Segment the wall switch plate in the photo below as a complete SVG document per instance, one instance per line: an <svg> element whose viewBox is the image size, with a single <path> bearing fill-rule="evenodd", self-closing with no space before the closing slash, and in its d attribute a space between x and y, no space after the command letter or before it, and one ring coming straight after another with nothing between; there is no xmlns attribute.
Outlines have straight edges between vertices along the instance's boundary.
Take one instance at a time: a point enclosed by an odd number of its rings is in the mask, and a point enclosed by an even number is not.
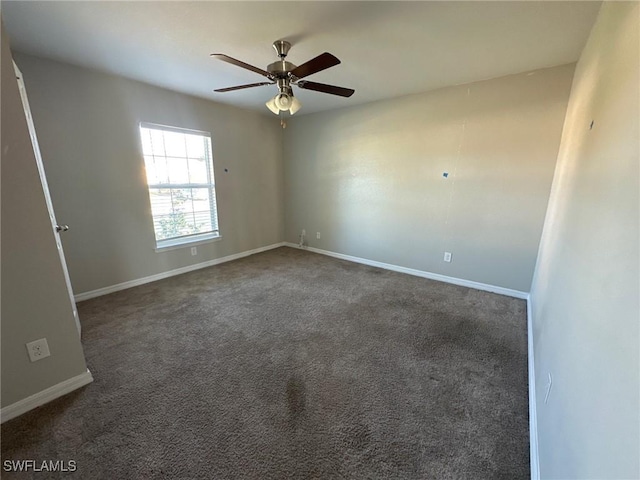
<svg viewBox="0 0 640 480"><path fill-rule="evenodd" d="M444 262L451 262L452 256L451 252L445 252L444 255Z"/></svg>
<svg viewBox="0 0 640 480"><path fill-rule="evenodd" d="M321 233L319 232L317 232L316 237L318 239L322 238L321 237Z"/></svg>
<svg viewBox="0 0 640 480"><path fill-rule="evenodd" d="M31 362L34 362L50 356L50 352L46 338L42 338L28 343L26 345L27 349Z"/></svg>
<svg viewBox="0 0 640 480"><path fill-rule="evenodd" d="M197 247L191 247L191 255L193 256L197 255Z"/></svg>

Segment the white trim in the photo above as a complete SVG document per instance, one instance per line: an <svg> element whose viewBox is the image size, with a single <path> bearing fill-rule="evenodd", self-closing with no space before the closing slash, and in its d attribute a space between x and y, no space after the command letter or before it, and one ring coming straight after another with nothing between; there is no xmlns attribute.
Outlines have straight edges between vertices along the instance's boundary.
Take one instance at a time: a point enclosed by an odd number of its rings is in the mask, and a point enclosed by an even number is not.
<svg viewBox="0 0 640 480"><path fill-rule="evenodd" d="M302 249L321 254L345 260L411 275L443 282L480 290L522 299L528 299L528 293L503 287L486 284L469 280L457 278L429 272L395 265L362 258L319 249L312 247L301 247L297 244L286 242L286 246L298 249Z"/></svg>
<svg viewBox="0 0 640 480"><path fill-rule="evenodd" d="M206 137L211 138L211 133L207 131L198 130L186 128L165 125L148 122L142 122L142 121L138 123L140 128L151 129L158 129L184 134L193 134Z"/></svg>
<svg viewBox="0 0 640 480"><path fill-rule="evenodd" d="M75 390L92 382L93 377L88 369L86 372L66 380L3 408L0 411L0 423L3 423L51 401Z"/></svg>
<svg viewBox="0 0 640 480"><path fill-rule="evenodd" d="M119 291L159 280L204 268L216 265L277 248L286 245L282 242L247 251L196 264L191 265L149 276L113 285L90 291L80 293L75 295L75 301L78 302L105 295Z"/></svg>
<svg viewBox="0 0 640 480"><path fill-rule="evenodd" d="M221 241L222 237L217 233L209 233L187 237L179 237L168 240L162 241L154 249L156 253L161 253L182 248L187 248L213 242Z"/></svg>
<svg viewBox="0 0 640 480"><path fill-rule="evenodd" d="M540 480L538 442L537 425L537 408L536 397L535 374L534 352L533 341L533 329L532 324L533 320L532 313L532 306L531 295L527 296L527 314L528 358L528 372L529 394L529 420L530 442L530 458L531 480Z"/></svg>

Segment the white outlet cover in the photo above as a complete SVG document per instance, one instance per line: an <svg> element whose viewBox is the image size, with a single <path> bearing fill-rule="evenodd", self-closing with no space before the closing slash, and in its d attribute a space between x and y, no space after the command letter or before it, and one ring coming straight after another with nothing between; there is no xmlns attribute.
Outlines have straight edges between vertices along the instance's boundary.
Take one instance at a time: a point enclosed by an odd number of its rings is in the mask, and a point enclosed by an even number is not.
<svg viewBox="0 0 640 480"><path fill-rule="evenodd" d="M50 356L50 352L46 338L43 338L27 343L26 346L31 362L34 362Z"/></svg>
<svg viewBox="0 0 640 480"><path fill-rule="evenodd" d="M316 237L318 239L322 238L321 237L321 233L319 232L317 232Z"/></svg>
<svg viewBox="0 0 640 480"><path fill-rule="evenodd" d="M447 262L451 262L452 255L451 252L445 252L444 255L444 261Z"/></svg>

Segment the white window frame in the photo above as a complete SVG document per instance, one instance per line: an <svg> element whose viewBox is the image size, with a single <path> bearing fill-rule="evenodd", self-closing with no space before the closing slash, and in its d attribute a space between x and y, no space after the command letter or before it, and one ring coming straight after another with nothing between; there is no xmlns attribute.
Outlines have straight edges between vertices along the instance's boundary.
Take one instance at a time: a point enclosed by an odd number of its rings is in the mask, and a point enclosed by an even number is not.
<svg viewBox="0 0 640 480"><path fill-rule="evenodd" d="M146 176L147 193L149 197L153 228L156 241L156 252L188 247L221 239L217 209L217 202L214 169L213 148L210 132L196 130L170 126L146 122L139 122L139 131L143 163L146 172L146 165L144 148L142 144L142 128L186 134L196 135L209 138L209 150L205 153L205 157L207 164L207 175L209 181L205 184L187 183L177 184L173 183L157 184L150 184ZM159 240L157 238L154 222L153 213L151 209L151 189L169 189L172 188L209 188L210 213L212 225L215 226L214 230L207 232L185 235Z"/></svg>

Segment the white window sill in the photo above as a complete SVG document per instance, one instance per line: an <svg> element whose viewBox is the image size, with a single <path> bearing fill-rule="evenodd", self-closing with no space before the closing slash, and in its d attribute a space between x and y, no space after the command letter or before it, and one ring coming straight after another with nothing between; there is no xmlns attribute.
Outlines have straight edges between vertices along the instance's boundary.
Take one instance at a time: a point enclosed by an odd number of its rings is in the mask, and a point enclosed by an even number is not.
<svg viewBox="0 0 640 480"><path fill-rule="evenodd" d="M192 237L168 240L157 243L155 250L158 253L182 248L186 248L196 246L202 244L209 243L221 240L223 238L217 233L209 233L211 234L196 235Z"/></svg>

